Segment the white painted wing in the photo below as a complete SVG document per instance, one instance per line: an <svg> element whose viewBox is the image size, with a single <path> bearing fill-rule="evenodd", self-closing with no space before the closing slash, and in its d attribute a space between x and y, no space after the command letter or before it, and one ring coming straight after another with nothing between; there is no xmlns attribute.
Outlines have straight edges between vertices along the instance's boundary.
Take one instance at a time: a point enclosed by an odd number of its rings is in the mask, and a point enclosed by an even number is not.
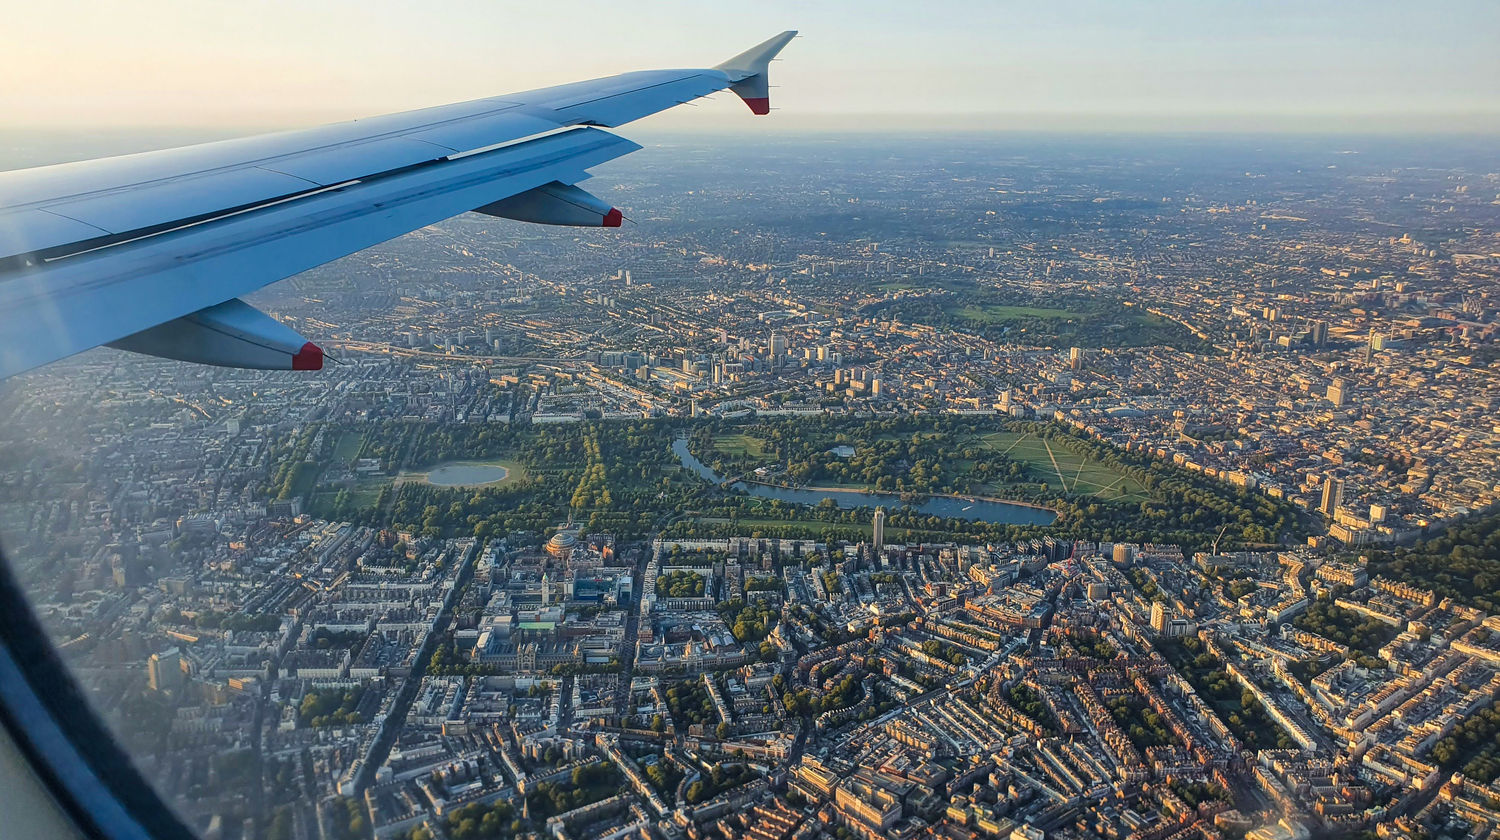
<svg viewBox="0 0 1500 840"><path fill-rule="evenodd" d="M604 130L726 88L764 89L753 78L795 33L784 33L717 68L643 71L516 94L295 131L127 156L0 173L0 378L127 336L251 292L277 280L433 223L554 182L570 184L587 176L586 169L640 147Z"/></svg>

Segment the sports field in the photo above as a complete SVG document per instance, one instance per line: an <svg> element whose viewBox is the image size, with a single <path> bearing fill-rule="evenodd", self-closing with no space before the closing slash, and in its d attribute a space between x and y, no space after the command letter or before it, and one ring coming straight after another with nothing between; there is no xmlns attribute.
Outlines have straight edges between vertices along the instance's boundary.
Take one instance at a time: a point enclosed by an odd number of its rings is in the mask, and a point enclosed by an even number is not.
<svg viewBox="0 0 1500 840"><path fill-rule="evenodd" d="M1028 478L1073 493L1091 495L1113 500L1143 500L1148 498L1144 488L1133 479L1092 458L1078 454L1060 445L1053 445L1031 432L996 431L979 437L983 445L1013 461L1028 462Z"/></svg>

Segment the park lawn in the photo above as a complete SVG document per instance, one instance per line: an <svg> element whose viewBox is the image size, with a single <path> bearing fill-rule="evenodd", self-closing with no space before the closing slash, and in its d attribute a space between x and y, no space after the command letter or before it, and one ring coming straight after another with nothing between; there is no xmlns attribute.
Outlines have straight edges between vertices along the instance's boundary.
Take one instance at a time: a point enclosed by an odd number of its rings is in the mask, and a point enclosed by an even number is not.
<svg viewBox="0 0 1500 840"><path fill-rule="evenodd" d="M1060 445L1052 445L1031 432L996 431L979 437L979 441L986 447L1011 459L1029 463L1028 478L1036 482L1046 482L1049 487L1061 487L1069 492L1122 501L1147 499L1148 495L1137 481L1089 457L1075 453Z"/></svg>
<svg viewBox="0 0 1500 840"><path fill-rule="evenodd" d="M319 467L307 462L297 463L293 470L293 477L290 487L290 491L282 496L289 499L300 498L307 499L314 487L321 471Z"/></svg>
<svg viewBox="0 0 1500 840"><path fill-rule="evenodd" d="M345 431L341 435L333 451L333 462L343 465L350 465L358 456L364 445L365 437L363 433L352 431Z"/></svg>
<svg viewBox="0 0 1500 840"><path fill-rule="evenodd" d="M373 479L369 478L361 479L348 488L352 504L360 510L373 507L382 489L390 485L390 479L382 477ZM340 490L319 490L313 494L311 510L320 510L325 505L332 505Z"/></svg>
<svg viewBox="0 0 1500 840"><path fill-rule="evenodd" d="M386 479L364 479L357 482L350 490L350 497L355 506L362 508L373 506L382 489L390 485L390 481Z"/></svg>
<svg viewBox="0 0 1500 840"><path fill-rule="evenodd" d="M1110 501L1138 502L1150 498L1143 486L1134 479L1088 456L1075 453L1060 444L1050 443L1032 432L1003 430L975 436L973 442L992 451L1029 465L1025 478L1015 482L971 485L969 493L991 493L1004 498L1006 487L1015 490L1036 490L1045 482L1051 490L1061 488L1070 493L1093 496ZM732 457L758 458L769 461L768 444L762 439L743 433L715 435L714 449ZM868 484L819 481L815 486L839 489L872 490ZM951 466L959 478L967 475L974 465L972 461L956 457ZM902 439L922 439L925 435L921 432L914 434L881 433L875 440Z"/></svg>
<svg viewBox="0 0 1500 840"><path fill-rule="evenodd" d="M757 458L766 458L767 442L753 436L741 433L717 435L714 437L713 444L715 450L731 456L745 456Z"/></svg>
<svg viewBox="0 0 1500 840"><path fill-rule="evenodd" d="M1084 318L1081 314L1065 310L1050 308L989 304L987 305L971 305L957 306L946 309L949 315L966 320L984 323L995 323L1024 318L1035 318L1061 320Z"/></svg>
<svg viewBox="0 0 1500 840"><path fill-rule="evenodd" d="M322 511L327 509L333 504L334 500L337 495L337 491L329 491L325 490L314 493L310 500L308 510L312 512L316 515L318 511Z"/></svg>

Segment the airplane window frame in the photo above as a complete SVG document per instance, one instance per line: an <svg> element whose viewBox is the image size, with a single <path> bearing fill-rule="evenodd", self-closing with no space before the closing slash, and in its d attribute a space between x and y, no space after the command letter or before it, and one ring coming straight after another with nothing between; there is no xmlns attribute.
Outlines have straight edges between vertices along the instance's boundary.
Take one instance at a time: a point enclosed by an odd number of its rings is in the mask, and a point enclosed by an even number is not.
<svg viewBox="0 0 1500 840"><path fill-rule="evenodd" d="M0 549L0 721L26 763L81 836L103 840L193 840L196 835L146 781L96 713L33 612L24 591Z"/></svg>

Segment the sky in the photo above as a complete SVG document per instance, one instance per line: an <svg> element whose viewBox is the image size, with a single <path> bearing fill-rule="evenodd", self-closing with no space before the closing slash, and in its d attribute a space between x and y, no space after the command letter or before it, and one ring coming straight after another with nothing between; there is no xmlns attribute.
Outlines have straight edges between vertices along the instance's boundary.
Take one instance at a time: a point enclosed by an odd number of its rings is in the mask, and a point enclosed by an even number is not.
<svg viewBox="0 0 1500 840"><path fill-rule="evenodd" d="M161 126L232 128L295 127L506 93L637 69L710 66L787 28L802 32L772 68L774 115L755 122L731 95L648 119L651 128L707 131L942 128L1121 130L1500 132L1500 2L1489 0L1239 2L1235 0L885 0L797 2L503 0L0 0L0 125L10 128Z"/></svg>

